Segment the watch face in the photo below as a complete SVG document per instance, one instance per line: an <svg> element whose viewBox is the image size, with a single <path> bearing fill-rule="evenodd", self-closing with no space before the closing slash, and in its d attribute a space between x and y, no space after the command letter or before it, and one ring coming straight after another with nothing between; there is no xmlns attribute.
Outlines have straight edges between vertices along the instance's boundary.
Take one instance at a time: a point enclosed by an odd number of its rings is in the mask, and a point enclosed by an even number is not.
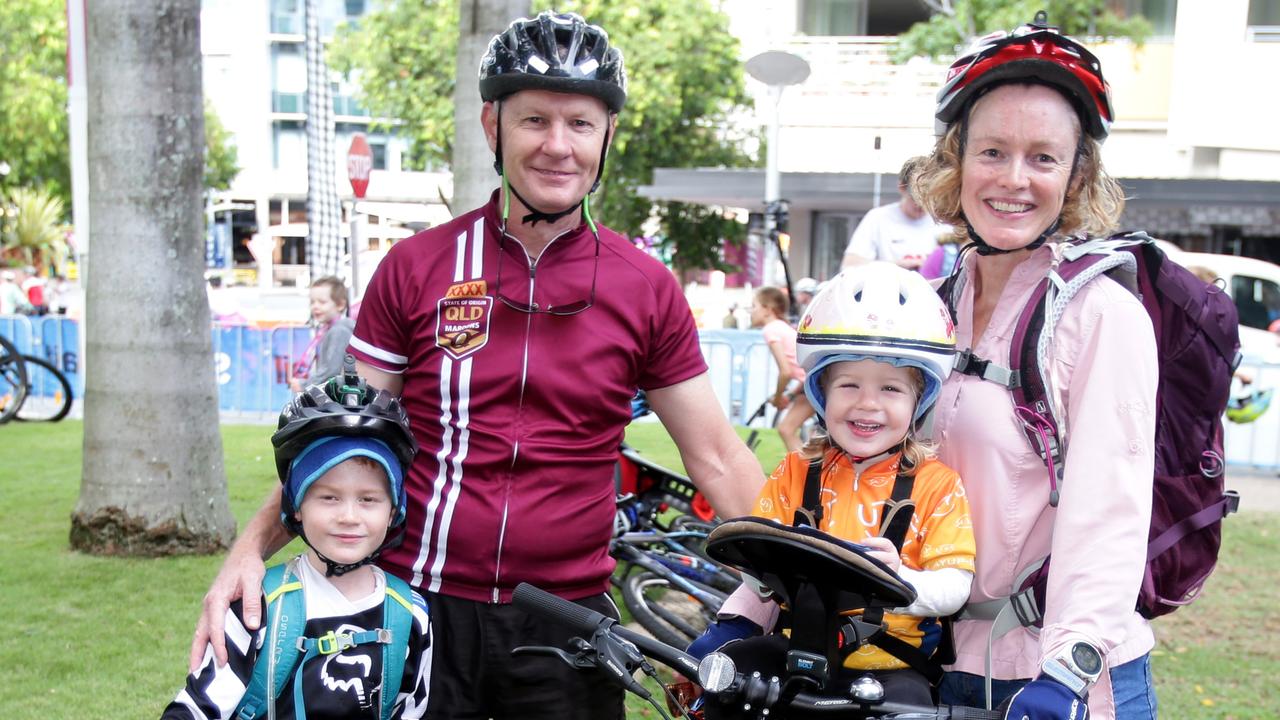
<svg viewBox="0 0 1280 720"><path fill-rule="evenodd" d="M1078 668L1089 675L1096 675L1100 673L1102 668L1102 664L1100 656L1097 650L1092 646L1086 643L1081 642L1076 644L1072 647L1071 654L1072 659Z"/></svg>

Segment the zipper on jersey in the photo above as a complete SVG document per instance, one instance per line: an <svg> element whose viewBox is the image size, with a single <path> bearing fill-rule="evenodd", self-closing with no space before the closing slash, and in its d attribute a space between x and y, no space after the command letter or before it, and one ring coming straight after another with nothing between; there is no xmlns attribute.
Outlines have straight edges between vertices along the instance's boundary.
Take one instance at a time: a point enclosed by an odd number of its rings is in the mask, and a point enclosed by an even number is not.
<svg viewBox="0 0 1280 720"><path fill-rule="evenodd" d="M492 590L492 601L495 605L500 602L500 593L499 582L501 575L501 566L513 479L509 479L504 487L503 507L495 563L494 582ZM499 229L503 234L514 241L524 253L529 267L529 289L527 306L533 309L535 290L537 265L541 257L553 243L577 229L576 227L565 231L554 237L539 251L537 258L532 257L525 246L518 239L506 232L505 228ZM526 313L526 330L523 344L520 381L516 413L519 418L523 413L524 397L528 379L528 370L532 324L534 313ZM514 471L519 457L519 422L515 429L516 434L513 440L512 456L508 474L510 478L514 478Z"/></svg>

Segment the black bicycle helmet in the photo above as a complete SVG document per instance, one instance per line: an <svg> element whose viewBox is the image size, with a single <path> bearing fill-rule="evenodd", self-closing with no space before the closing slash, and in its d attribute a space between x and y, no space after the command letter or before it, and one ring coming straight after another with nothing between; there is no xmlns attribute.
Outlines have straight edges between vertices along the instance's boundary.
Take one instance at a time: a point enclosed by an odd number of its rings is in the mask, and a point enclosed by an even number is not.
<svg viewBox="0 0 1280 720"><path fill-rule="evenodd" d="M479 87L482 99L487 102L496 101L521 90L534 89L591 96L602 100L614 114L620 112L626 100L626 77L621 50L610 46L607 33L598 26L589 24L578 14L544 11L532 19L522 18L512 23L507 30L492 39L479 68Z"/></svg>
<svg viewBox="0 0 1280 720"><path fill-rule="evenodd" d="M348 355L343 375L333 377L321 385L309 386L287 403L280 414L278 428L272 437L278 474L281 482L287 482L291 462L316 439L329 436L348 436L369 437L383 441L390 447L406 472L418 448L410 429L408 417L399 400L385 391L370 387L354 371L354 358Z"/></svg>
<svg viewBox="0 0 1280 720"><path fill-rule="evenodd" d="M325 564L327 576L340 575L374 561L385 550L399 544L403 537L407 506L404 478L417 451L417 445L410 430L408 417L399 401L384 390L372 388L356 373L354 357L346 355L343 374L329 379L322 385L311 385L286 404L280 415L278 430L272 437L278 474L284 488L281 499L281 518L284 525L310 545L296 516L297 510L311 480L342 459L359 455L375 460L386 469L394 511L391 527L397 531L389 535L378 549L358 563L338 564L315 550ZM296 465L307 478L295 482L292 474ZM375 441L355 443L350 440Z"/></svg>

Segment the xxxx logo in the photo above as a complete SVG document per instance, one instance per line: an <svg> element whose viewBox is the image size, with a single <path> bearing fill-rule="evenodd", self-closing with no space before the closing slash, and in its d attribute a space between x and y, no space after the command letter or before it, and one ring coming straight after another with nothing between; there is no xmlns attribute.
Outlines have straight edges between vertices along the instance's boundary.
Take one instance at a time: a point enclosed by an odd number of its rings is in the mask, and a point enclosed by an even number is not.
<svg viewBox="0 0 1280 720"><path fill-rule="evenodd" d="M485 296L487 286L483 280L453 284L438 302L436 340L437 346L457 360L478 350L487 343L492 306L492 298Z"/></svg>

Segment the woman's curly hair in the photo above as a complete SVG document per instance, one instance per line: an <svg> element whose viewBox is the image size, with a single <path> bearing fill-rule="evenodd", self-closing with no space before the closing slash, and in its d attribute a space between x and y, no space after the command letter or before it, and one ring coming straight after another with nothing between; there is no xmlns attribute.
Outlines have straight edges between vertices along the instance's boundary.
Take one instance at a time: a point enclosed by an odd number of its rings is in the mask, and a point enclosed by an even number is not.
<svg viewBox="0 0 1280 720"><path fill-rule="evenodd" d="M1099 143L1081 131L1077 117L1075 125L1079 137L1071 177L1061 213L1060 234L1098 236L1109 234L1117 227L1125 202L1123 191L1118 182L1107 173L1101 162ZM961 176L969 119L976 104L988 94L989 90L968 103L961 117L947 129L912 180L910 190L917 203L940 222L952 225L962 241L970 240L961 203ZM1004 83L1024 85L1029 83Z"/></svg>

